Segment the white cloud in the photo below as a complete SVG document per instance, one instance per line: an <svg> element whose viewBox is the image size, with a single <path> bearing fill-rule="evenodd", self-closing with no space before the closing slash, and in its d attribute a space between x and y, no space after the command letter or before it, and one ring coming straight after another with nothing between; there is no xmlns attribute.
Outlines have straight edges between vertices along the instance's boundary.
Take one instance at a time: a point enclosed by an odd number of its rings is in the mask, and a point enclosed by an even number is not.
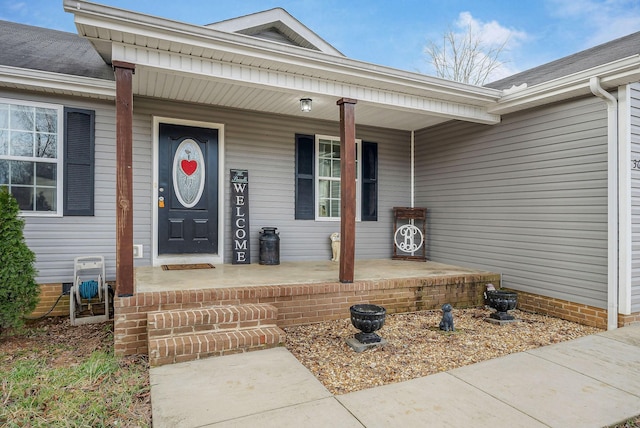
<svg viewBox="0 0 640 428"><path fill-rule="evenodd" d="M26 2L22 1L7 1L3 2L4 9L5 8L13 13L15 13L22 14L26 12L28 8Z"/></svg>
<svg viewBox="0 0 640 428"><path fill-rule="evenodd" d="M528 36L526 32L503 26L495 20L488 22L484 22L474 18L470 12L465 11L460 13L458 19L454 25L460 30L460 34L466 33L470 27L472 32L481 37L482 42L486 45L493 47L503 45L506 41L505 48L513 48L519 46L521 42L526 40Z"/></svg>
<svg viewBox="0 0 640 428"><path fill-rule="evenodd" d="M498 66L489 75L486 82L494 81L513 74L519 71L510 66L510 60L509 51L518 47L529 39L529 35L524 31L519 30L507 27L494 20L487 22L474 18L470 12L466 11L460 13L451 30L457 39L463 39L466 35L471 34L474 38L478 38L483 46L482 51L487 52L490 50L502 49L498 58L499 62Z"/></svg>
<svg viewBox="0 0 640 428"><path fill-rule="evenodd" d="M577 37L583 37L582 48L588 48L640 30L640 3L636 0L547 0L547 5L551 14L565 20L574 21L578 24L573 27ZM570 27L565 31L571 31Z"/></svg>

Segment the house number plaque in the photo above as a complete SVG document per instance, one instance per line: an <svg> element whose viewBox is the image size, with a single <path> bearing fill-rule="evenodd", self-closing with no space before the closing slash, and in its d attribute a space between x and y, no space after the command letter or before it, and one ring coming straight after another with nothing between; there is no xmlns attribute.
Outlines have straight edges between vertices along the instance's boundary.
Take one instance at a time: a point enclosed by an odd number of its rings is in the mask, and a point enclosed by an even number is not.
<svg viewBox="0 0 640 428"><path fill-rule="evenodd" d="M248 170L230 169L232 220L232 233L233 237L232 260L232 264L250 264L249 204L249 195Z"/></svg>

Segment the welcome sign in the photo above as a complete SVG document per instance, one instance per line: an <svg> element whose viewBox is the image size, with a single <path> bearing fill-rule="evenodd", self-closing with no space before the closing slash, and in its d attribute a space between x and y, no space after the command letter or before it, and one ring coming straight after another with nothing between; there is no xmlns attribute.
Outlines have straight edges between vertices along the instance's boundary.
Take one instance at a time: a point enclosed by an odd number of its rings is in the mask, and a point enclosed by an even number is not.
<svg viewBox="0 0 640 428"><path fill-rule="evenodd" d="M230 169L232 219L233 251L232 264L250 264L250 253L249 208L248 199L249 195L248 180L248 170Z"/></svg>

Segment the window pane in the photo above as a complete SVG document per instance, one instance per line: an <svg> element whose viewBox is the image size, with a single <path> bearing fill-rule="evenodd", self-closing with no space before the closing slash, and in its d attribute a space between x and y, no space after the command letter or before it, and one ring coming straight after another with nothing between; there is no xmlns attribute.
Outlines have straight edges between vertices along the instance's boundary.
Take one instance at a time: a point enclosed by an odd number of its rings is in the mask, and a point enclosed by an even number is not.
<svg viewBox="0 0 640 428"><path fill-rule="evenodd" d="M335 160L333 161L332 162L332 177L336 177L339 178L340 176L340 160Z"/></svg>
<svg viewBox="0 0 640 428"><path fill-rule="evenodd" d="M331 200L331 217L340 217L340 200L336 200L335 199Z"/></svg>
<svg viewBox="0 0 640 428"><path fill-rule="evenodd" d="M330 197L330 192L329 194L330 189L329 185L329 181L324 180L320 180L319 183L319 198L323 199L326 198Z"/></svg>
<svg viewBox="0 0 640 428"><path fill-rule="evenodd" d="M319 170L318 175L322 177L327 177L331 176L331 161L327 159L320 159L319 162Z"/></svg>
<svg viewBox="0 0 640 428"><path fill-rule="evenodd" d="M334 198L340 198L340 181L331 181L331 197Z"/></svg>
<svg viewBox="0 0 640 428"><path fill-rule="evenodd" d="M18 184L27 185L34 185L34 162L18 161L10 161L10 170L11 184L14 185Z"/></svg>
<svg viewBox="0 0 640 428"><path fill-rule="evenodd" d="M11 110L10 121L11 129L16 130L33 131L35 127L34 126L34 107L12 105Z"/></svg>
<svg viewBox="0 0 640 428"><path fill-rule="evenodd" d="M56 186L57 170L57 165L52 163L36 163L36 180L35 184L41 186L49 186L54 187Z"/></svg>
<svg viewBox="0 0 640 428"><path fill-rule="evenodd" d="M18 203L20 210L26 210L30 211L33 210L33 187L19 187L11 186L11 193L16 199Z"/></svg>
<svg viewBox="0 0 640 428"><path fill-rule="evenodd" d="M5 130L0 130L0 155L7 155L8 153L8 132Z"/></svg>
<svg viewBox="0 0 640 428"><path fill-rule="evenodd" d="M3 160L0 159L0 185L7 184L9 183L9 161Z"/></svg>
<svg viewBox="0 0 640 428"><path fill-rule="evenodd" d="M56 110L43 108L36 108L36 126L35 130L38 132L57 133L57 114Z"/></svg>
<svg viewBox="0 0 640 428"><path fill-rule="evenodd" d="M320 200L319 203L319 208L318 213L319 217L328 217L329 215L328 208L327 203L328 205L328 200Z"/></svg>
<svg viewBox="0 0 640 428"><path fill-rule="evenodd" d="M57 158L57 140L55 135L45 134L35 133L36 143L36 157L49 158Z"/></svg>
<svg viewBox="0 0 640 428"><path fill-rule="evenodd" d="M0 104L0 129L7 129L9 125L9 106L6 104Z"/></svg>
<svg viewBox="0 0 640 428"><path fill-rule="evenodd" d="M36 200L36 211L56 211L56 188L36 188L37 195Z"/></svg>
<svg viewBox="0 0 640 428"><path fill-rule="evenodd" d="M331 153L331 143L325 140L320 140L319 145L319 154L318 154L320 158L325 157L330 157Z"/></svg>
<svg viewBox="0 0 640 428"><path fill-rule="evenodd" d="M332 148L333 148L333 158L336 159L340 159L340 144L339 142L335 142L335 143Z"/></svg>
<svg viewBox="0 0 640 428"><path fill-rule="evenodd" d="M33 157L33 133L18 132L14 132L11 134L10 151L10 155L17 156L24 156Z"/></svg>

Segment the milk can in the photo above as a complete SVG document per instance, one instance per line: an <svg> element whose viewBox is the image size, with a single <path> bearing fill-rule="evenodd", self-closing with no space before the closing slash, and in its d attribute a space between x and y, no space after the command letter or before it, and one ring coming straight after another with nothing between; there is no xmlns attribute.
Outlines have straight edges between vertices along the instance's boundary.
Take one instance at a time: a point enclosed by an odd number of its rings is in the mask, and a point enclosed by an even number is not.
<svg viewBox="0 0 640 428"><path fill-rule="evenodd" d="M279 245L280 239L276 227L263 227L259 239L259 264L264 265L280 265L279 254Z"/></svg>

